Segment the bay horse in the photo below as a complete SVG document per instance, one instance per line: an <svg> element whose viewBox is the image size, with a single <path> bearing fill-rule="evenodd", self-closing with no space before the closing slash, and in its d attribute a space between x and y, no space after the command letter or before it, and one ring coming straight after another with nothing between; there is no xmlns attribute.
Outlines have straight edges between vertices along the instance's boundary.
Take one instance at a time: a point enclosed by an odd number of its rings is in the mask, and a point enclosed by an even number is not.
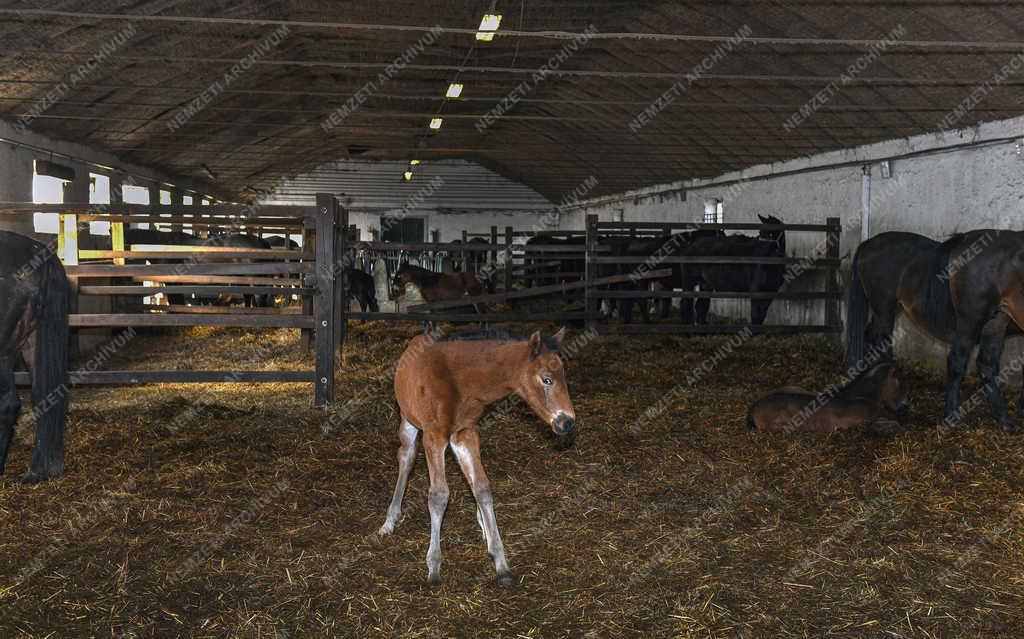
<svg viewBox="0 0 1024 639"><path fill-rule="evenodd" d="M380 535L391 535L398 522L407 481L415 459L418 439L421 432L430 480L428 503L431 523L430 545L426 557L429 585L439 586L441 562L440 532L449 496L445 470L445 453L450 444L477 502L476 515L499 581L506 586L514 584L516 578L509 567L496 522L490 485L480 460L479 435L476 425L489 405L511 394L517 394L549 425L556 436L564 438L574 430L576 422L559 351L567 330L563 328L551 336L543 336L538 330L527 338L497 331L482 331L435 338L425 334L412 338L399 361L394 378L394 387L401 414L399 431L398 474L395 488Z"/></svg>
<svg viewBox="0 0 1024 639"><path fill-rule="evenodd" d="M411 284L416 287L425 302L430 303L438 301L456 300L466 295L474 296L483 294L484 286L475 273L469 272L439 273L407 263L403 263L396 272L393 278L393 284L396 294L400 294L404 289L406 284Z"/></svg>
<svg viewBox="0 0 1024 639"><path fill-rule="evenodd" d="M870 367L853 381L836 391L817 394L792 386L777 389L753 402L747 412L747 424L752 429L789 432L797 430L823 432L834 432L865 426L880 420L897 421L907 414L907 394L896 375L896 365L890 362L879 362Z"/></svg>
<svg viewBox="0 0 1024 639"><path fill-rule="evenodd" d="M680 264L680 287L686 291L701 290L731 292L777 292L784 283L785 265L776 264L738 263L694 263ZM785 257L786 250L785 230L762 230L757 237L742 235L724 235L699 237L690 242L679 252L683 255L691 256L742 257ZM772 299L750 299L751 324L757 325L764 324ZM695 305L698 325L706 323L711 297L697 298ZM693 324L693 304L681 303L680 308L682 324ZM781 220L773 216L758 216L762 224L782 224Z"/></svg>
<svg viewBox="0 0 1024 639"><path fill-rule="evenodd" d="M68 319L70 288L64 269L56 255L47 247L27 237L7 231L0 231L0 475L4 472L7 455L22 405L15 384L15 366L19 352L31 371L32 401L36 417L35 442L27 473L20 478L23 483L32 484L60 476L64 467L64 437L68 400L66 381L69 338Z"/></svg>
<svg viewBox="0 0 1024 639"><path fill-rule="evenodd" d="M1000 361L1006 335L1020 334L1024 321L1024 232L984 229L957 234L942 243L914 233L890 232L880 234L862 243L854 255L848 300L847 323L847 359L852 365L862 360L869 344L879 347L884 357L891 359L891 337L899 310L932 337L951 345L947 360L947 384L944 412L947 426L963 426L958 409L959 391L973 347L978 346L977 370L993 416L1001 427L1008 432L1018 432L1021 427L1018 420L1010 416L998 385ZM1017 413L1024 416L1024 395L1023 391Z"/></svg>

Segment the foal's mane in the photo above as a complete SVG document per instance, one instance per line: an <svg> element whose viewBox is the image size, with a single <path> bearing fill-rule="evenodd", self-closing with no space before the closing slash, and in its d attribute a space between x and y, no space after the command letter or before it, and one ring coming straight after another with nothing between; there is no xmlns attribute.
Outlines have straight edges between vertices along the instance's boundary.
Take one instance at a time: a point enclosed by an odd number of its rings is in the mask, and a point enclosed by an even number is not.
<svg viewBox="0 0 1024 639"><path fill-rule="evenodd" d="M438 342L468 341L485 341L489 340L500 341L526 342L530 339L529 335L518 334L502 330L489 329L445 335L437 339ZM559 344L554 340L553 336L542 334L541 339L546 348L553 352L557 352L559 348Z"/></svg>

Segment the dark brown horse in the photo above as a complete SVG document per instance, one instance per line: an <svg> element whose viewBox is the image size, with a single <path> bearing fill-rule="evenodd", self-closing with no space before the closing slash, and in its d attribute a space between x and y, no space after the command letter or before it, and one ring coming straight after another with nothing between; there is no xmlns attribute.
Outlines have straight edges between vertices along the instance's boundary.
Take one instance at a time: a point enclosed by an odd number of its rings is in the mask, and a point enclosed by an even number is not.
<svg viewBox="0 0 1024 639"><path fill-rule="evenodd" d="M762 430L792 432L797 430L824 432L840 431L865 426L880 420L896 421L907 413L906 393L896 376L896 365L890 362L881 362L869 368L855 380L837 391L814 394L798 387L782 387L755 401L747 411L748 427Z"/></svg>
<svg viewBox="0 0 1024 639"><path fill-rule="evenodd" d="M474 296L484 294L484 285L474 272L441 273L433 272L421 267L405 263L400 266L394 276L392 285L397 295L403 292L406 284L411 284L416 287L420 294L427 303L438 301L456 300L466 295Z"/></svg>
<svg viewBox="0 0 1024 639"><path fill-rule="evenodd" d="M422 433L430 480L428 503L431 523L430 546L426 557L429 585L440 585L441 550L440 531L449 495L445 472L445 452L450 445L477 501L477 518L499 579L503 585L512 585L516 578L509 568L496 522L490 485L480 460L479 436L476 425L489 405L513 393L520 397L562 438L575 430L575 416L558 350L565 336L564 328L551 337L543 337L539 331L526 338L493 331L475 332L435 339L430 335L421 335L411 340L397 366L394 383L402 420L399 430L398 477L381 535L390 535L399 521L407 479L414 463L418 437Z"/></svg>
<svg viewBox="0 0 1024 639"><path fill-rule="evenodd" d="M947 362L947 389L945 403L945 423L950 426L962 425L962 416L958 408L959 389L973 348L978 345L977 370L994 417L1005 431L1019 431L1020 423L1008 414L1007 407L998 387L1000 360L1006 335L1019 333L1024 323L1024 233L989 229L958 234L941 243L917 234L901 232L883 233L860 244L854 257L848 304L847 331L847 358L851 366L862 360L869 345L878 346L890 358L891 337L897 314L901 309L915 323L935 338L951 344ZM1024 398L1022 394L1018 415L1024 414Z"/></svg>
<svg viewBox="0 0 1024 639"><path fill-rule="evenodd" d="M64 467L64 431L67 413L68 389L65 382L67 370L69 286L63 266L51 250L28 237L0 230L0 475L4 470L6 459L22 404L15 385L15 366L19 352L32 372L32 401L36 418L35 447L22 482L32 484L61 475Z"/></svg>

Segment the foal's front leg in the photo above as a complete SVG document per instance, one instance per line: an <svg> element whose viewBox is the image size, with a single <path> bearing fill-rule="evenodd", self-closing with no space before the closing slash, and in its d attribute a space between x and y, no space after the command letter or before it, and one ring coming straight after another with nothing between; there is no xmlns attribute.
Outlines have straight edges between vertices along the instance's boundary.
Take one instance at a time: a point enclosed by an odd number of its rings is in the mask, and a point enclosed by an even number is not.
<svg viewBox="0 0 1024 639"><path fill-rule="evenodd" d="M492 495L487 477L480 460L479 447L479 436L475 427L470 427L452 434L451 444L460 466L470 485L477 503L478 517L499 581L506 586L515 584L516 576L509 568L503 544L497 527Z"/></svg>

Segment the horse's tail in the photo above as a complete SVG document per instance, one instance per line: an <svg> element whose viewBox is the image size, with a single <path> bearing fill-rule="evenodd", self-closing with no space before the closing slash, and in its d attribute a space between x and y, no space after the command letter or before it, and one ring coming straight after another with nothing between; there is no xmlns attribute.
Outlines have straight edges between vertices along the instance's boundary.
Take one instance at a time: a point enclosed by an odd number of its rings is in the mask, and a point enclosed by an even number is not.
<svg viewBox="0 0 1024 639"><path fill-rule="evenodd" d="M754 417L756 401L749 406L747 413L746 419L746 423L747 427L751 430L756 430L757 426Z"/></svg>
<svg viewBox="0 0 1024 639"><path fill-rule="evenodd" d="M847 301L846 331L847 351L847 369L854 367L865 356L865 334L869 313L868 302L859 271L859 259L862 253L858 248L853 259L851 269L851 278Z"/></svg>
<svg viewBox="0 0 1024 639"><path fill-rule="evenodd" d="M37 443L29 470L43 476L41 478L59 476L63 471L63 443L68 401L68 390L66 386L69 338L68 313L70 298L70 287L62 265L56 255L49 255L41 267L40 293L34 315L36 323L34 361L32 367L32 400L37 420Z"/></svg>
<svg viewBox="0 0 1024 639"><path fill-rule="evenodd" d="M956 234L935 248L930 258L923 288L924 302L924 319L929 329L934 335L943 336L953 332L955 321L955 309L952 301L950 260L953 250L962 242L963 234Z"/></svg>

